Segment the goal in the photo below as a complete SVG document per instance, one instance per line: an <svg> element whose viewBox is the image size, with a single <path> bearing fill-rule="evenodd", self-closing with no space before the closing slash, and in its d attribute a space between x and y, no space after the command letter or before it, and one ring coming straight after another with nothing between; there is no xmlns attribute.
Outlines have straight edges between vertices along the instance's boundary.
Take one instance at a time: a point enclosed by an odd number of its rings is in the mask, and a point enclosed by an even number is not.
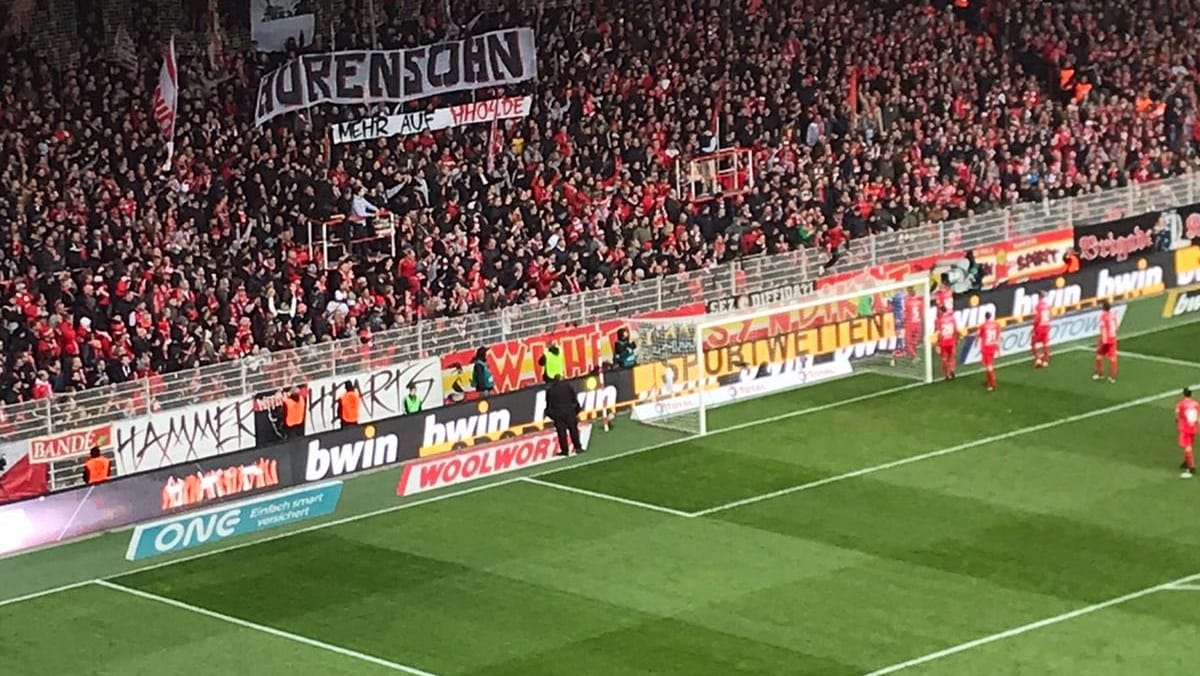
<svg viewBox="0 0 1200 676"><path fill-rule="evenodd" d="M717 407L865 373L874 373L926 382L932 381L932 348L930 336L930 277L924 275L893 282L865 278L847 292L817 292L801 301L722 314L705 314L663 319L637 319L629 322L637 346L638 364L634 369L634 387L639 397L632 414L637 421L694 435L704 435L714 428L737 422L731 415L715 421L708 414ZM918 306L921 317L904 316ZM769 407L774 412L787 401Z"/></svg>

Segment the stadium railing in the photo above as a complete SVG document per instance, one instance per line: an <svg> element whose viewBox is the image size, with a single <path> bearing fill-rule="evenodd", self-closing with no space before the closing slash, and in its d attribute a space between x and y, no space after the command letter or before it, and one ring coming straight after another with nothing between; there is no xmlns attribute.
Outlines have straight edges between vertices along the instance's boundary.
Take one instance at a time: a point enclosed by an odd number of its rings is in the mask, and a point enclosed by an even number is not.
<svg viewBox="0 0 1200 676"><path fill-rule="evenodd" d="M850 251L830 266L828 253L813 249L749 257L710 269L657 278L617 288L592 291L454 319L432 319L377 334L369 351L353 339L286 351L75 393L0 408L0 419L8 442L61 433L202 402L272 391L294 382L351 375L380 365L543 334L551 326L579 326L753 292L808 283L823 275L955 251L1062 228L1188 205L1200 197L1200 174L1192 174L1054 201L1026 203L976 216L853 240Z"/></svg>

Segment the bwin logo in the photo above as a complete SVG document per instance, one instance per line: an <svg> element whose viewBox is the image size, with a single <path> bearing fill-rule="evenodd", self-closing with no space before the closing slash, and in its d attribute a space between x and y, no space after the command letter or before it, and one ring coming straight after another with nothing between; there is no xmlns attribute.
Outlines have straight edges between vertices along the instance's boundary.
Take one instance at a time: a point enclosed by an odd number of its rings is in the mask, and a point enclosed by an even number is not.
<svg viewBox="0 0 1200 676"><path fill-rule="evenodd" d="M618 394L615 386L602 386L582 391L577 394L577 400L584 414L590 414L614 408L617 402ZM534 421L539 422L546 419L546 398L544 389L537 392L535 400Z"/></svg>
<svg viewBox="0 0 1200 676"><path fill-rule="evenodd" d="M397 462L398 452L398 438L392 434L375 437L375 426L368 425L363 429L367 439L322 449L319 440L315 439L310 442L306 466L306 481L315 481L328 477L334 477Z"/></svg>
<svg viewBox="0 0 1200 676"><path fill-rule="evenodd" d="M422 446L428 447L446 444L457 444L471 441L478 437L486 435L493 436L511 429L511 415L507 409L489 410L489 403L485 400L479 402L477 406L478 413L443 422L438 421L436 412L426 416Z"/></svg>

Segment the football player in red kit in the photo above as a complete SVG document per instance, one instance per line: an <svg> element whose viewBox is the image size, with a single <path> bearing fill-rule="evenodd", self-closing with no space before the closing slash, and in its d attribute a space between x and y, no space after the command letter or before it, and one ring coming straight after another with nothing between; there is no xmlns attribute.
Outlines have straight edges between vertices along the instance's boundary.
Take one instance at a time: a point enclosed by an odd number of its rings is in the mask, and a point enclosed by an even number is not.
<svg viewBox="0 0 1200 676"><path fill-rule="evenodd" d="M1000 328L990 312L985 314L985 322L979 327L978 336L980 344L981 362L985 370L985 385L988 391L994 391L997 386L995 359L999 352L1000 346Z"/></svg>
<svg viewBox="0 0 1200 676"><path fill-rule="evenodd" d="M1102 304L1102 311L1100 315L1100 334L1096 349L1094 381L1103 379L1103 363L1107 358L1109 365L1109 382L1116 382L1118 370L1117 335L1117 319L1112 310L1111 303L1105 299Z"/></svg>
<svg viewBox="0 0 1200 676"><path fill-rule="evenodd" d="M1183 463L1181 464L1182 478L1192 478L1195 471L1195 464L1193 446L1200 420L1200 403L1192 398L1192 391L1186 387L1183 391L1183 397L1176 405L1176 421L1179 444L1184 453Z"/></svg>
<svg viewBox="0 0 1200 676"><path fill-rule="evenodd" d="M958 334L958 328L952 311L943 307L935 323L935 330L938 342L943 379L950 380L955 378L956 356L956 350Z"/></svg>
<svg viewBox="0 0 1200 676"><path fill-rule="evenodd" d="M1050 360L1050 337L1052 312L1050 302L1044 294L1039 297L1034 312L1032 346L1035 368L1044 368L1049 366Z"/></svg>

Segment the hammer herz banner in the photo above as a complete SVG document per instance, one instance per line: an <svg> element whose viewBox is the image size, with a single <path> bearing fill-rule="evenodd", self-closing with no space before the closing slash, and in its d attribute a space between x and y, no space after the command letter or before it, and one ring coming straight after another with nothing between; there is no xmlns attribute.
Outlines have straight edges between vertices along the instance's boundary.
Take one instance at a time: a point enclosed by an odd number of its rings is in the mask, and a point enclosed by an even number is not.
<svg viewBox="0 0 1200 676"><path fill-rule="evenodd" d="M533 79L537 74L534 33L532 28L514 28L412 49L351 51L302 55L264 76L260 81L256 109L256 124L261 124L279 115L305 109L323 103L346 105L409 101L452 92L508 85Z"/></svg>

